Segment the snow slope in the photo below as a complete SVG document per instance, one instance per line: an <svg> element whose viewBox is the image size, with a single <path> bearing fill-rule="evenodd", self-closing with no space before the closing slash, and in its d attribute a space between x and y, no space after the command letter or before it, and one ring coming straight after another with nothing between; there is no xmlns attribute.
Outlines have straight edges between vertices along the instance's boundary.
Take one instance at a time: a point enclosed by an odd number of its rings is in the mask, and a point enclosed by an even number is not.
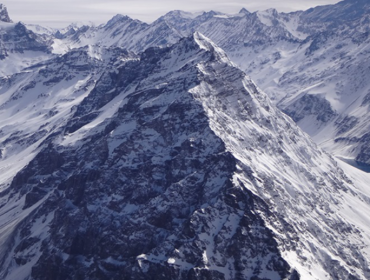
<svg viewBox="0 0 370 280"><path fill-rule="evenodd" d="M90 48L77 49L37 67L38 71L14 75L1 88L4 99L2 112L21 124L4 127L6 144L1 162L3 169L8 158L27 158L21 163L13 165L14 172L3 178L1 243L2 279L32 279L71 278L108 279L123 276L139 279L154 277L166 279L290 279L367 279L369 275L369 225L364 214L370 209L369 192L361 182L350 181L334 159L317 147L291 119L276 109L267 96L238 68L217 45L198 32L169 48L150 48L136 57L118 49ZM34 89L15 90L21 83L35 82ZM45 133L35 138L39 130L31 130L44 124ZM46 92L41 98L31 97L37 90ZM19 142L31 134L35 142ZM45 113L38 115L32 108Z"/></svg>

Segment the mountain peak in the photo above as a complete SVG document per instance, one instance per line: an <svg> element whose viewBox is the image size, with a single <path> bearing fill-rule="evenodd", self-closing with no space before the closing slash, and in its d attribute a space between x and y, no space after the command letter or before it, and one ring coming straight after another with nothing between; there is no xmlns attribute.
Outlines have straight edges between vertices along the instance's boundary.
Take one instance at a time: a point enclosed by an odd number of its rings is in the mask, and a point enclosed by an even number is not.
<svg viewBox="0 0 370 280"><path fill-rule="evenodd" d="M110 27L117 23L118 22L122 21L131 20L131 21L134 20L129 17L125 15L119 14L116 15L111 19L107 22L106 27Z"/></svg>
<svg viewBox="0 0 370 280"><path fill-rule="evenodd" d="M228 58L225 52L209 39L199 32L195 32L193 35L193 38L200 48L210 52L213 52L217 60L218 60L224 63L232 63Z"/></svg>
<svg viewBox="0 0 370 280"><path fill-rule="evenodd" d="M197 15L198 14L193 14L193 13L180 10L174 10L169 12L163 17L169 17L173 16L174 17L176 16L181 18L190 19L194 19Z"/></svg>
<svg viewBox="0 0 370 280"><path fill-rule="evenodd" d="M243 8L239 11L239 14L250 14L250 13L247 9Z"/></svg>
<svg viewBox="0 0 370 280"><path fill-rule="evenodd" d="M266 9L265 12L271 15L277 15L278 13L278 11L274 8L269 8L271 9Z"/></svg>
<svg viewBox="0 0 370 280"><path fill-rule="evenodd" d="M2 4L0 4L0 21L5 22L11 23L12 21L9 16L8 13L6 6Z"/></svg>

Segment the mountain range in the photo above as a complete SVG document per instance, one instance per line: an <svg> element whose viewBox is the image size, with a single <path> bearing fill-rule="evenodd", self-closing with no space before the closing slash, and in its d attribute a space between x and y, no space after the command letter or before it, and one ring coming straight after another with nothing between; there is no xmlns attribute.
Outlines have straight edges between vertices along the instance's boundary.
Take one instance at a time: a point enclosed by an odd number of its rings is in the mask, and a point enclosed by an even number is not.
<svg viewBox="0 0 370 280"><path fill-rule="evenodd" d="M369 174L333 157L330 153L366 170L368 162L368 130L367 39L369 10L367 1L347 1L288 14L273 10L251 13L244 9L234 16L212 11L200 14L172 11L150 24L119 15L102 25L73 25L61 31L11 22L5 7L0 4L0 171L0 278L5 280L26 279L246 279L250 280L345 279L369 279L370 231L370 201Z"/></svg>
<svg viewBox="0 0 370 280"><path fill-rule="evenodd" d="M58 34L58 39L54 41L54 52L63 53L72 47L79 47L87 45L122 46L131 51L140 52L149 47L170 45L176 42L182 37L189 36L197 30L219 45L237 65L255 80L261 89L266 92L276 105L295 120L304 131L329 152L362 165L369 164L368 120L364 115L368 110L369 88L367 84L369 15L370 5L368 1L346 0L334 5L316 7L309 10L290 13L279 13L273 9L251 13L244 8L235 16L213 11L196 14L179 11L172 11L150 24L121 15L116 16L106 24L95 26L72 27L63 34Z"/></svg>

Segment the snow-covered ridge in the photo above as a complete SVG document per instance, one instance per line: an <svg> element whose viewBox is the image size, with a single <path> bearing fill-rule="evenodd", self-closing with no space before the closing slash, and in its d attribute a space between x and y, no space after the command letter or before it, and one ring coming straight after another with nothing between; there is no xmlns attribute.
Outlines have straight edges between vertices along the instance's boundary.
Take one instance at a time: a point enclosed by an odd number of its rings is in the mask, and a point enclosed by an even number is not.
<svg viewBox="0 0 370 280"><path fill-rule="evenodd" d="M355 253L351 258L362 260L357 264L362 268L357 271L359 279L366 279L370 273L366 267L368 263L367 245L369 241L369 230L368 223L364 221L362 215L358 216L356 209L352 209L352 201L357 200L359 208L369 208L369 195L362 196L360 189L350 185L342 170L338 169L334 160L320 150L302 134L298 128L272 106L268 99L249 78L245 77L237 84L229 85L227 94L222 86L216 83L211 86L205 83L193 88L192 92L202 103L211 121L210 126L225 143L227 148L238 160L238 170L234 176L234 182L242 188L248 186L255 194L264 199L274 210L264 216L266 222L276 234L283 252L290 265L297 269L303 279L345 279L350 271L346 271L335 265L335 273L328 273L326 262L331 258L333 262L344 264L349 256L348 251L344 255L331 246L333 239L338 246L350 247L364 234L364 242L355 251L362 250L361 257ZM354 230L343 234L341 227L337 227L338 223L350 224L342 220L342 216L357 217L350 222L361 231ZM208 67L200 66L204 75L212 75ZM283 225L286 221L293 228L275 227L279 224ZM233 77L239 76L235 70L227 74ZM291 170L300 170L298 178ZM288 240L295 239L300 240L290 245ZM269 176L276 176L273 181L268 181ZM267 127L260 127L261 122L267 124ZM334 174L334 177L328 177L324 174ZM291 251L291 245L297 249ZM271 117L279 114L279 118ZM336 236L342 236L338 241ZM245 169L249 175L245 176ZM310 170L308 174L304 170ZM331 229L327 233L325 229Z"/></svg>
<svg viewBox="0 0 370 280"><path fill-rule="evenodd" d="M201 48L213 53L216 55L217 55L217 59L221 62L225 63L232 64L232 63L228 58L225 52L210 40L200 33L199 32L195 32L193 36L194 36L194 39Z"/></svg>

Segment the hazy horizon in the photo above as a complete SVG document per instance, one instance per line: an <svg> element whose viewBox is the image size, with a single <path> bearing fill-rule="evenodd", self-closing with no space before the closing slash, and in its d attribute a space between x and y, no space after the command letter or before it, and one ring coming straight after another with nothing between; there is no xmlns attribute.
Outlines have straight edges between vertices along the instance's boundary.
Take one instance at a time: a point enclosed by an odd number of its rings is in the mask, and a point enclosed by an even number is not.
<svg viewBox="0 0 370 280"><path fill-rule="evenodd" d="M237 13L240 9L245 8L252 12L259 10L264 10L270 8L274 8L281 12L289 12L299 10L305 10L315 6L322 5L333 4L339 2L338 0L293 0L279 1L275 0L253 1L248 2L240 0L236 0L229 2L221 0L195 0L181 1L159 0L154 3L147 0L128 0L124 1L112 0L105 1L97 0L66 0L62 2L54 0L37 0L32 2L23 0L11 0L1 1L7 8L11 19L15 22L21 21L28 24L38 24L43 26L56 27L62 28L74 22L85 22L90 21L98 24L106 22L117 14L127 15L135 19L150 23L170 11L175 10L181 10L191 12L197 12L213 10L226 13Z"/></svg>

